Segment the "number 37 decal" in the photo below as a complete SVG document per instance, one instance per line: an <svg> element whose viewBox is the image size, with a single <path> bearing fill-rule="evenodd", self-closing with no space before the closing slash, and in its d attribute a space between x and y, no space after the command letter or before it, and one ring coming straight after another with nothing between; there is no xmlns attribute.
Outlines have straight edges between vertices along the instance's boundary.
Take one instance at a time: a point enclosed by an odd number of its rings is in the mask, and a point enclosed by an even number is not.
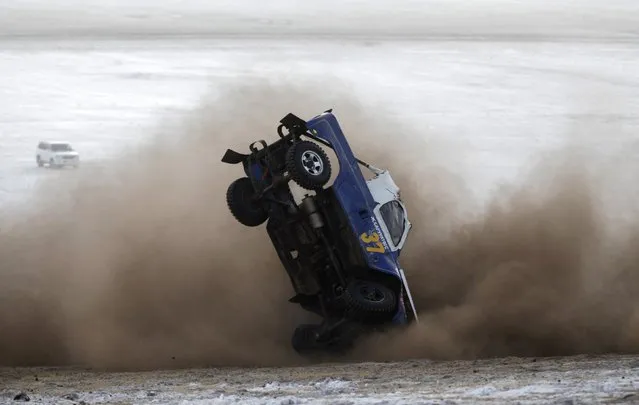
<svg viewBox="0 0 639 405"><path fill-rule="evenodd" d="M363 232L360 237L363 243L367 244L366 249L369 252L382 253L386 252L385 251L384 245L381 243L379 234L377 232L373 232L369 234Z"/></svg>

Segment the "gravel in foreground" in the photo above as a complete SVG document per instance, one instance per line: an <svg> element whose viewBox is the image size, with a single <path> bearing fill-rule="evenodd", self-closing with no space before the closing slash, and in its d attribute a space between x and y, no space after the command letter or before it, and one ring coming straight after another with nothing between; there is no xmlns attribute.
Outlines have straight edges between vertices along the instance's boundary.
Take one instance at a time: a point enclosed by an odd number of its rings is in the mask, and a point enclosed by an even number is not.
<svg viewBox="0 0 639 405"><path fill-rule="evenodd" d="M399 404L543 403L564 404L599 403L639 403L639 356L578 356L574 357L532 359L514 358L448 362L414 361L391 363L333 364L294 368L217 368L159 371L109 373L73 368L0 368L0 402L17 404L23 402L45 404L138 404L142 403L165 404L226 404L238 402L252 404Z"/></svg>

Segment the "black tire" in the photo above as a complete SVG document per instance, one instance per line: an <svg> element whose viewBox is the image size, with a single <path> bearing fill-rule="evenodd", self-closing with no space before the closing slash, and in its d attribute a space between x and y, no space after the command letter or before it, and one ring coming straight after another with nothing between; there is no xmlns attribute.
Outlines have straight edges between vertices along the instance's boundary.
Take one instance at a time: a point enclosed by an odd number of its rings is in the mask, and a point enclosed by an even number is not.
<svg viewBox="0 0 639 405"><path fill-rule="evenodd" d="M251 200L255 192L250 179L245 177L236 180L229 185L226 196L228 208L237 221L246 226L251 227L255 227L260 225L268 219L268 213L256 202Z"/></svg>
<svg viewBox="0 0 639 405"><path fill-rule="evenodd" d="M315 324L303 324L298 326L294 331L291 342L294 350L299 354L305 357L318 360L325 356L344 355L354 348L356 340L362 335L364 331L360 324L345 323L331 332L331 336L326 340L318 340L318 333L323 326Z"/></svg>
<svg viewBox="0 0 639 405"><path fill-rule="evenodd" d="M326 153L315 143L308 141L299 141L289 148L286 155L286 168L290 175L292 180L302 187L308 190L317 190L321 189L327 184L330 179L332 170L330 161Z"/></svg>
<svg viewBox="0 0 639 405"><path fill-rule="evenodd" d="M360 318L368 318L376 316L382 316L391 314L395 312L397 308L397 298L395 292L383 284L372 281L362 280L355 280L348 284L344 294L345 301L351 315Z"/></svg>
<svg viewBox="0 0 639 405"><path fill-rule="evenodd" d="M292 348L299 354L307 354L315 352L320 348L317 341L317 334L319 327L318 325L308 324L303 324L296 327L291 340Z"/></svg>

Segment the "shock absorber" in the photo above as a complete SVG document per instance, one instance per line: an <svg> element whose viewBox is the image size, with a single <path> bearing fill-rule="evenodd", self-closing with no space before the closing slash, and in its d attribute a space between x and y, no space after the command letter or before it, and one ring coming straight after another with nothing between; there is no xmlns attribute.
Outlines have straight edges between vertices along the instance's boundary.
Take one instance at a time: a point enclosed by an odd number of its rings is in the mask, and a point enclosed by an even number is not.
<svg viewBox="0 0 639 405"><path fill-rule="evenodd" d="M312 227L316 229L324 227L324 221L320 212L318 212L317 205L313 197L307 195L302 201L300 205L302 210L309 218L310 223Z"/></svg>

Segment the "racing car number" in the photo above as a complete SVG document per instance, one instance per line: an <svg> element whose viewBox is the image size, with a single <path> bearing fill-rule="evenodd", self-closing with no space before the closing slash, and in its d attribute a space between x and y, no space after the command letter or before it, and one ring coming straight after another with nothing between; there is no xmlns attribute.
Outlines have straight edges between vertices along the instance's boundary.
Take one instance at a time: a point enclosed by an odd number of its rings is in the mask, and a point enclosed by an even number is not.
<svg viewBox="0 0 639 405"><path fill-rule="evenodd" d="M384 246L380 240L380 235L375 231L369 234L363 232L360 237L363 243L367 244L371 244L371 246L366 246L366 250L369 252L380 253L386 252Z"/></svg>

